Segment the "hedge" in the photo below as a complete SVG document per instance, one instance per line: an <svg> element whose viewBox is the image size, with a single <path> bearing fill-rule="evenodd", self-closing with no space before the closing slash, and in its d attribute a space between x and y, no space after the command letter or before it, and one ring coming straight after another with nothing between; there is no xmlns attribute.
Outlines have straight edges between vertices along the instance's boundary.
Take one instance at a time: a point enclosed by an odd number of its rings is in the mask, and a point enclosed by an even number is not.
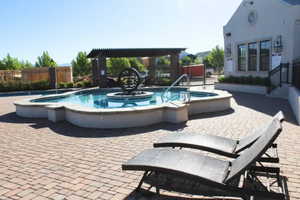
<svg viewBox="0 0 300 200"><path fill-rule="evenodd" d="M58 88L74 88L72 87L80 88L84 87L85 88L92 87L92 85L91 81L87 80L83 80L85 81L79 81L75 83L70 82L64 83L65 82L58 83Z"/></svg>
<svg viewBox="0 0 300 200"><path fill-rule="evenodd" d="M33 90L45 90L50 89L50 86L49 81L47 81L43 80L43 81L30 82L18 81L12 81L0 82L0 92L7 92L16 91Z"/></svg>
<svg viewBox="0 0 300 200"><path fill-rule="evenodd" d="M218 78L218 81L221 83L233 83L237 84L254 85L267 86L267 87L271 86L271 84L269 78L258 77L248 76L239 76L241 77L233 76L222 76Z"/></svg>

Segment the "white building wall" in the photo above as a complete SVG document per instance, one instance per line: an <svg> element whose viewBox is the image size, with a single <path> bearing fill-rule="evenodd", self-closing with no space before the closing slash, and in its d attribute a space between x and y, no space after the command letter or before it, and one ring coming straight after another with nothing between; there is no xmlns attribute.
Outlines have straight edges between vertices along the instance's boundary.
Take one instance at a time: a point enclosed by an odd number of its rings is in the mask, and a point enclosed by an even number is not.
<svg viewBox="0 0 300 200"><path fill-rule="evenodd" d="M295 29L295 23L297 19L300 19L300 6L292 6L281 0L252 0L253 5L250 4L251 0L244 0L240 6L226 26L224 26L224 40L225 52L227 47L230 43L232 52L231 57L225 57L225 67L224 69L225 75L244 76L250 75L257 76L267 76L269 72L239 72L237 69L237 64L238 51L237 46L240 44L264 40L271 40L272 43L278 36L282 36L283 51L282 52L282 63L292 62L295 56L300 56L300 45L294 49L295 37L297 33ZM255 24L250 24L248 21L248 16L251 11L255 11L257 14L257 20ZM230 37L225 36L227 33L231 33ZM230 67L232 62L232 67ZM300 31L299 36L300 38Z"/></svg>

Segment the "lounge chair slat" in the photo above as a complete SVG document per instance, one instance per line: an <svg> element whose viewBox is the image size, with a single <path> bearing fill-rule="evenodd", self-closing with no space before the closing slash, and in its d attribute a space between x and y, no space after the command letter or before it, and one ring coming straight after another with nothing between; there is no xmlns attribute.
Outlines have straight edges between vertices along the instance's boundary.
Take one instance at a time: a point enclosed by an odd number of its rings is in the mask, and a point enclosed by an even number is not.
<svg viewBox="0 0 300 200"><path fill-rule="evenodd" d="M212 135L200 134L179 133L175 133L164 137L159 140L159 142L153 144L155 148L156 147L178 147L191 148L198 149L215 153L226 156L233 157L234 157L234 153L235 149L237 146L237 140L233 140L229 138L226 138Z"/></svg>
<svg viewBox="0 0 300 200"><path fill-rule="evenodd" d="M152 149L146 150L142 152L132 159L123 164L122 167L123 170L150 171L157 171L171 173L181 176L188 176L189 178L202 179L206 179L212 181L212 182L223 183L225 178L228 174L229 162L205 156L203 156L198 153L182 150L178 150L161 148Z"/></svg>
<svg viewBox="0 0 300 200"><path fill-rule="evenodd" d="M262 134L265 129L271 124L273 120L277 120L281 122L284 120L284 115L280 110L273 118L271 121L259 128L254 130L253 133L239 140L232 139L218 136L202 134L181 133L177 133L171 134L160 139L152 145L155 147L182 147L186 148L197 149L210 152L229 157L234 158L238 157L240 153L251 146Z"/></svg>
<svg viewBox="0 0 300 200"><path fill-rule="evenodd" d="M232 161L232 165L228 177L226 178L226 182L229 182L234 179L242 173L250 166L254 163L259 160L259 159L267 150L273 143L276 139L280 133L282 129L280 121L276 119L272 121L272 122L268 128L264 130L263 134L262 135L250 148L246 150L236 159Z"/></svg>
<svg viewBox="0 0 300 200"><path fill-rule="evenodd" d="M238 154L248 148L261 136L263 131L270 126L270 125L273 121L274 120L279 120L277 121L282 122L284 120L284 116L282 112L283 111L279 111L273 118L271 121L263 125L261 128L254 130L254 133L251 134L239 140L236 150L236 154Z"/></svg>

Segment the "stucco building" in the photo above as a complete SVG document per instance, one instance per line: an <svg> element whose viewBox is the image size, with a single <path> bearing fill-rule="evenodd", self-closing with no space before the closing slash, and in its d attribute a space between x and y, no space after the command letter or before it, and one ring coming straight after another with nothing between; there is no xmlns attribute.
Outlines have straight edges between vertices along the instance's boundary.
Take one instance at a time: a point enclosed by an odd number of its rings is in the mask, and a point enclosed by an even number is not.
<svg viewBox="0 0 300 200"><path fill-rule="evenodd" d="M249 76L247 75L267 77L269 71L277 67L280 63L289 64L290 69L294 60L300 58L300 0L243 0L241 4L227 24L223 27L224 33L225 61L224 68L225 75L242 76ZM289 74L293 70L287 70Z"/></svg>

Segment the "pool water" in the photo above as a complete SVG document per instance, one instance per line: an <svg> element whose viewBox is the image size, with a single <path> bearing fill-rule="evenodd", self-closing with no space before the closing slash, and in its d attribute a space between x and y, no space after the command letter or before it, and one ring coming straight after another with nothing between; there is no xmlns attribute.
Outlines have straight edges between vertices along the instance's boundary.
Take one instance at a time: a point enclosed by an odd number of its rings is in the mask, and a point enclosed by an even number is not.
<svg viewBox="0 0 300 200"><path fill-rule="evenodd" d="M54 103L68 103L75 104L87 107L96 108L124 108L140 106L160 105L164 102L161 96L164 90L151 90L151 92L154 92L153 96L149 98L145 98L130 100L127 99L123 100L114 100L106 98L106 94L111 92L105 92L96 90L98 91L86 92L81 92L63 97L54 97L47 99L36 99L31 102L40 102L47 103L45 102ZM187 101L186 93L187 95L186 89L173 89L167 94L169 101ZM191 95L190 96L190 100L200 99L204 97L213 96L217 95L213 93L201 92L192 92L187 94Z"/></svg>

